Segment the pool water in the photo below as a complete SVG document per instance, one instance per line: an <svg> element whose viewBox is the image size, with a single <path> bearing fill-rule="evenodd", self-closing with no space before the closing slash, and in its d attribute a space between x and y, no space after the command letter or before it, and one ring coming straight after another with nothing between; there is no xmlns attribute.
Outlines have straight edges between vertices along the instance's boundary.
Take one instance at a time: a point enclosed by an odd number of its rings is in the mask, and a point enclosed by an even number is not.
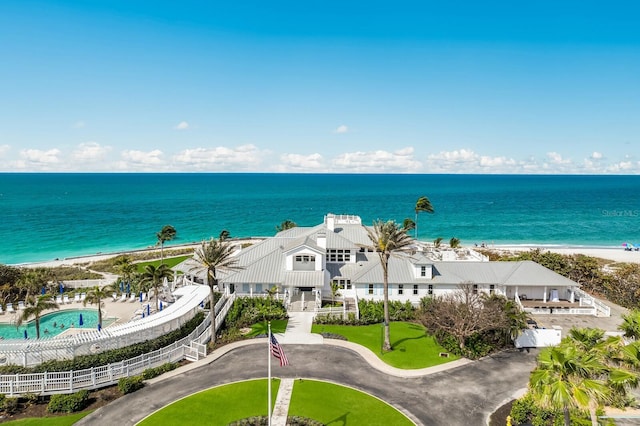
<svg viewBox="0 0 640 426"><path fill-rule="evenodd" d="M91 329L97 329L98 319L98 311L95 309L72 309L68 310L55 311L42 316L40 319L40 338L47 338L55 336L70 328ZM16 328L15 324L0 324L0 337L4 339L24 339L26 329L28 339L36 339L35 320L31 319L28 323L24 322L21 326ZM103 316L103 326L109 325ZM82 313L83 325L79 324Z"/></svg>

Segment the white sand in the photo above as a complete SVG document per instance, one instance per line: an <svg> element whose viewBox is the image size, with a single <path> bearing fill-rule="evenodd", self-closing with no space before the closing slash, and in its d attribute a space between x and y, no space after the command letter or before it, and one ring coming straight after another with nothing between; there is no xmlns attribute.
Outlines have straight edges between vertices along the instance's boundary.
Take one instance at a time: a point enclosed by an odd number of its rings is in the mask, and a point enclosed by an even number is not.
<svg viewBox="0 0 640 426"><path fill-rule="evenodd" d="M487 248L496 251L509 251L514 252L529 251L537 248L543 251L548 251L567 255L578 254L610 260L616 262L640 263L640 251L626 251L623 247L617 248L601 248L587 247L537 246L533 245L529 246L522 246L494 245Z"/></svg>

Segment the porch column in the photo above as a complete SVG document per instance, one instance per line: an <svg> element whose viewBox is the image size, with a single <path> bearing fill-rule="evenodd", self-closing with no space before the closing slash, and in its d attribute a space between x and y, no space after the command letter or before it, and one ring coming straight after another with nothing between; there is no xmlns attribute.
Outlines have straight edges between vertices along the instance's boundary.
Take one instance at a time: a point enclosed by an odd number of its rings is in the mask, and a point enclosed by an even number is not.
<svg viewBox="0 0 640 426"><path fill-rule="evenodd" d="M517 298L519 298L518 289L520 287L516 286L515 289L515 295L513 295Z"/></svg>
<svg viewBox="0 0 640 426"><path fill-rule="evenodd" d="M571 303L575 303L575 293L573 288L571 287L569 288L570 296L570 301Z"/></svg>
<svg viewBox="0 0 640 426"><path fill-rule="evenodd" d="M250 297L254 296L253 295L253 285L251 285L249 286L250 290Z"/></svg>
<svg viewBox="0 0 640 426"><path fill-rule="evenodd" d="M543 302L546 303L547 301L547 286L544 287Z"/></svg>

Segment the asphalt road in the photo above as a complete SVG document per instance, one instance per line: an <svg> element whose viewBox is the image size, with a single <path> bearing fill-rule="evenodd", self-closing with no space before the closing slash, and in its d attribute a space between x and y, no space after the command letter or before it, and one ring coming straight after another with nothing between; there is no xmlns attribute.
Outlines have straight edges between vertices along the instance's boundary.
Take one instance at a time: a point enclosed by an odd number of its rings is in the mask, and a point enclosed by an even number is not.
<svg viewBox="0 0 640 426"><path fill-rule="evenodd" d="M452 369L417 378L400 378L389 376L374 369L357 354L347 349L325 345L286 345L285 349L291 365L283 368L272 362L272 376L277 377L320 379L351 386L379 397L405 413L419 425L473 426L486 424L489 415L500 405L510 399L516 391L526 387L530 371L534 368L537 351L526 352L512 351L503 353ZM151 413L178 399L198 391L229 382L258 378L267 378L267 353L263 345L253 345L235 349L209 364L149 385L139 391L121 398L97 410L77 423L77 425L133 425Z"/></svg>

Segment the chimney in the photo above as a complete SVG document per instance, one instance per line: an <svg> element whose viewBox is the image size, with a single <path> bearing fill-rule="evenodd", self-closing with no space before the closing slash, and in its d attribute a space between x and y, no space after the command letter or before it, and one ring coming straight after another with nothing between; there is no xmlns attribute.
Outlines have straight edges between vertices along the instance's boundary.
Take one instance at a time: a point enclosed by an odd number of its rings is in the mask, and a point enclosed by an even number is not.
<svg viewBox="0 0 640 426"><path fill-rule="evenodd" d="M323 231L319 231L316 237L317 245L322 248L325 249L327 248L326 233Z"/></svg>

